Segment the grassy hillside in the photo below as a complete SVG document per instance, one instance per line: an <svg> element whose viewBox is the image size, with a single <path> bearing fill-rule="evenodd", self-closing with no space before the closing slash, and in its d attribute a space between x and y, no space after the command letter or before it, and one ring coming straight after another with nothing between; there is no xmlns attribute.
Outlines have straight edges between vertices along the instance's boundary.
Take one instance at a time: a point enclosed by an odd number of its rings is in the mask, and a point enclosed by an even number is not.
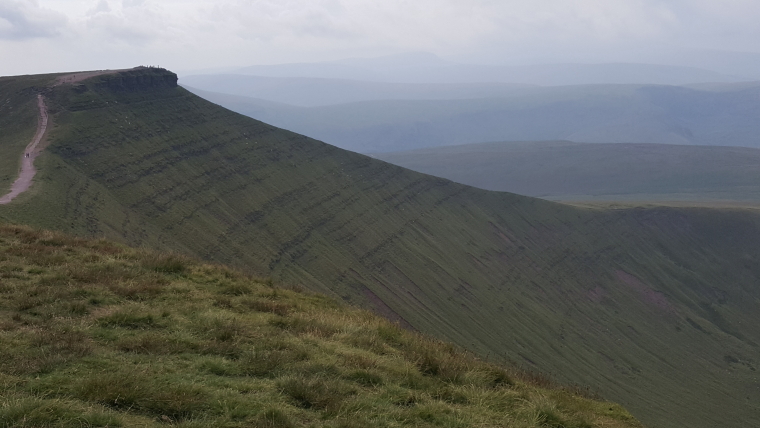
<svg viewBox="0 0 760 428"><path fill-rule="evenodd" d="M553 200L569 201L687 201L753 204L760 203L760 149L729 147L659 145L653 144L588 144L565 142L497 142L432 148L410 151L375 154L376 158L420 172L446 178L461 183L489 190L506 191Z"/></svg>
<svg viewBox="0 0 760 428"><path fill-rule="evenodd" d="M370 308L401 324L459 344L488 359L508 360L555 375L560 381L588 385L627 407L647 425L683 427L746 426L760 423L757 350L760 339L760 288L760 217L752 212L679 209L605 211L575 208L505 193L489 192L426 176L287 132L217 107L175 86L176 76L161 70L144 70L94 78L76 86L60 86L45 93L57 127L41 163L36 186L9 205L0 208L0 217L11 221L195 255L207 260L228 263L288 285L300 285Z"/></svg>
<svg viewBox="0 0 760 428"><path fill-rule="evenodd" d="M745 87L727 86L722 90L716 87L706 90L669 86L637 85L592 85L530 88L517 91L514 95L464 100L392 100L368 101L307 108L275 104L271 102L239 96L197 92L205 98L238 112L280 127L314 137L346 149L363 153L375 153L494 141L537 141L566 140L580 142L685 144L760 147L760 126L756 119L760 111L760 86L756 83Z"/></svg>
<svg viewBox="0 0 760 428"><path fill-rule="evenodd" d="M21 164L24 149L31 141L35 133L37 124L38 110L36 99L37 87L42 88L50 81L50 76L25 76L21 77L0 77L0 195L7 193L16 177Z"/></svg>
<svg viewBox="0 0 760 428"><path fill-rule="evenodd" d="M528 427L640 427L637 421L618 405L587 399L569 391L548 386L540 377L482 362L455 347L403 330L371 313L349 308L319 295L279 289L268 283L220 266L204 264L183 257L134 250L104 241L88 241L48 232L0 225L0 342L0 427L206 426L223 427L389 427L412 426L445 427L499 426Z"/></svg>

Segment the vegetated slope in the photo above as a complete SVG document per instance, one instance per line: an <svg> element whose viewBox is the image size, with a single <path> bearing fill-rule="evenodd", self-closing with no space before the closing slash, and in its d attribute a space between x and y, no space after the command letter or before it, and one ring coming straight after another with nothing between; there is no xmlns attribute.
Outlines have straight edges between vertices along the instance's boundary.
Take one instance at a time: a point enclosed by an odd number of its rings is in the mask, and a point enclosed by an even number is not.
<svg viewBox="0 0 760 428"><path fill-rule="evenodd" d="M681 201L760 203L760 150L749 148L645 144L608 144L560 142L500 142L429 148L410 151L377 154L373 157L420 172L446 178L461 183L489 190L505 191L559 201Z"/></svg>
<svg viewBox="0 0 760 428"><path fill-rule="evenodd" d="M292 131L308 135L349 150L365 153L375 153L493 141L539 141L566 140L580 142L686 144L760 147L760 85L756 84L737 88L701 90L671 86L621 85L597 85L531 88L522 89L509 96L463 100L383 100L304 108L230 95L195 91L205 98L238 112Z"/></svg>
<svg viewBox="0 0 760 428"><path fill-rule="evenodd" d="M31 141L36 131L38 112L36 97L37 90L35 86L44 87L50 80L50 76L25 76L21 77L0 77L0 195L5 195L16 178L20 167L24 149Z"/></svg>
<svg viewBox="0 0 760 428"><path fill-rule="evenodd" d="M299 284L369 307L406 326L450 340L485 357L512 360L553 374L563 381L597 387L606 398L621 402L645 423L655 426L746 426L760 423L757 352L759 340L760 217L753 212L680 209L600 211L579 209L511 194L483 191L414 172L336 148L224 110L175 86L176 76L161 70L143 70L90 79L77 86L59 86L45 93L57 127L40 165L39 180L32 190L0 210L1 218L91 236L105 236L133 244L183 252L272 276L286 284Z"/></svg>
<svg viewBox="0 0 760 428"><path fill-rule="evenodd" d="M339 304L323 296L280 289L224 267L204 264L178 256L134 250L103 241L89 241L43 231L0 225L0 394L0 427L138 426L287 427L509 426L518 427L638 427L642 426L619 405L584 398L572 392L547 385L544 379L481 361L457 348L404 330L375 315Z"/></svg>

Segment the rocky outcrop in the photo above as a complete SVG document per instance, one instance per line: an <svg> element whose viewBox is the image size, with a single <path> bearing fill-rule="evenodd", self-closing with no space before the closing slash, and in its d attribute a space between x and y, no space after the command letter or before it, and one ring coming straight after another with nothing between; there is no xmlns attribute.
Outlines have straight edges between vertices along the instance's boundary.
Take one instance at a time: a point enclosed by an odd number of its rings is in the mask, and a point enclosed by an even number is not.
<svg viewBox="0 0 760 428"><path fill-rule="evenodd" d="M162 68L144 67L138 67L133 69L113 74L106 75L98 77L95 86L99 89L108 89L112 91L123 92L136 92L146 90L151 90L177 87L178 78L176 74L167 70Z"/></svg>

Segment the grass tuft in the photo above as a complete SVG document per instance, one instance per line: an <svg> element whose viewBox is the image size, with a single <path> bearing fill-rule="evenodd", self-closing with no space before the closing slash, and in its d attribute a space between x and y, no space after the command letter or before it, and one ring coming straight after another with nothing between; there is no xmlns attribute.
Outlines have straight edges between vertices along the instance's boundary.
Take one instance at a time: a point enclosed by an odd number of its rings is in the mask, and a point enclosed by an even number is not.
<svg viewBox="0 0 760 428"><path fill-rule="evenodd" d="M350 396L355 394L355 390L343 384L338 381L321 378L305 378L297 376L287 378L279 383L282 392L291 398L297 406L307 409L311 409L337 411L342 403Z"/></svg>
<svg viewBox="0 0 760 428"><path fill-rule="evenodd" d="M185 271L187 260L184 256L173 254L168 254L166 255L161 255L154 257L146 258L143 263L146 268L157 272L171 274L179 274Z"/></svg>
<svg viewBox="0 0 760 428"><path fill-rule="evenodd" d="M0 427L28 428L51 427L75 428L84 427L120 427L124 424L117 416L104 410L100 411L90 408L85 408L80 405L62 400L34 398L21 398L4 401L0 404Z"/></svg>
<svg viewBox="0 0 760 428"><path fill-rule="evenodd" d="M269 409L258 415L253 424L253 427L258 428L295 428L295 426L289 417L284 413L278 409Z"/></svg>
<svg viewBox="0 0 760 428"><path fill-rule="evenodd" d="M364 370L357 370L348 374L345 378L363 386L370 387L376 387L381 385L384 383L383 378L380 374Z"/></svg>
<svg viewBox="0 0 760 428"><path fill-rule="evenodd" d="M98 320L100 324L105 327L116 327L130 329L147 329L160 327L158 320L154 315L150 314L123 311L119 311L103 317Z"/></svg>
<svg viewBox="0 0 760 428"><path fill-rule="evenodd" d="M240 302L247 308L260 312L271 313L284 317L288 315L293 308L291 304L263 299L246 299Z"/></svg>
<svg viewBox="0 0 760 428"><path fill-rule="evenodd" d="M157 416L166 416L174 420L186 419L202 412L210 406L208 394L200 387L193 385L182 385L158 381L154 378L146 375L126 372L120 373L99 373L86 378L79 382L74 393L78 398L99 403L117 409L123 409L134 410Z"/></svg>

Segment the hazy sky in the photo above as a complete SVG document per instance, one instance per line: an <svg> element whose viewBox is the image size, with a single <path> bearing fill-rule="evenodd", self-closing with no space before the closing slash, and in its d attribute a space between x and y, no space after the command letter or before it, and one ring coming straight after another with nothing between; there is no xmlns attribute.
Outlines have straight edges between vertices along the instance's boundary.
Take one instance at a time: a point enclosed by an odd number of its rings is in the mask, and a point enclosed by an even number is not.
<svg viewBox="0 0 760 428"><path fill-rule="evenodd" d="M760 52L760 0L285 0L0 0L0 75L155 65L180 70L374 56L412 51L425 51L466 62L499 63L642 61L667 60L678 52L699 49Z"/></svg>

